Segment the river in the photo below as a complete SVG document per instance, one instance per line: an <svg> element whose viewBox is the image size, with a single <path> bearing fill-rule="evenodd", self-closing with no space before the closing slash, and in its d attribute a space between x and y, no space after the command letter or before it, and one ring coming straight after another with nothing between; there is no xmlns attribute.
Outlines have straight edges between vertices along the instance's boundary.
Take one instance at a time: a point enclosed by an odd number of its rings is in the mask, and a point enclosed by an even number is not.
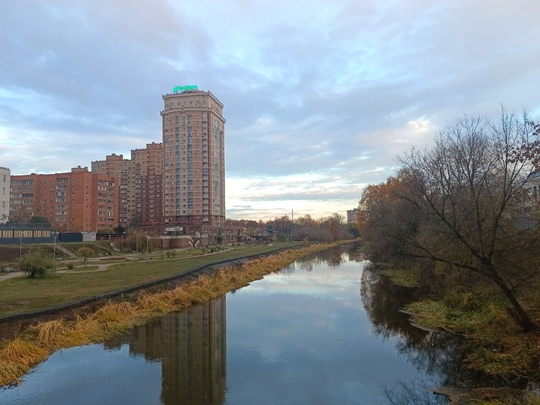
<svg viewBox="0 0 540 405"><path fill-rule="evenodd" d="M23 404L100 404L187 404L251 405L278 404L445 404L445 398L431 394L432 387L455 383L460 376L461 354L451 337L426 332L411 326L406 316L397 310L411 298L411 290L396 287L366 268L366 263L351 249L335 248L298 261L243 288L183 312L166 315L106 342L58 351L28 374L19 386L0 391L0 405Z"/></svg>

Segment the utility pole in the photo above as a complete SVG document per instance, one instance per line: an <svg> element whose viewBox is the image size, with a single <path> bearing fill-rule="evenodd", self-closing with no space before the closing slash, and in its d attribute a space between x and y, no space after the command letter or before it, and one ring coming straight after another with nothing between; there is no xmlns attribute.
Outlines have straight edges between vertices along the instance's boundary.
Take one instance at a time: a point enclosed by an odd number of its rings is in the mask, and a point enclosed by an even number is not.
<svg viewBox="0 0 540 405"><path fill-rule="evenodd" d="M294 227L294 211L292 208L291 213L291 243L293 239Z"/></svg>

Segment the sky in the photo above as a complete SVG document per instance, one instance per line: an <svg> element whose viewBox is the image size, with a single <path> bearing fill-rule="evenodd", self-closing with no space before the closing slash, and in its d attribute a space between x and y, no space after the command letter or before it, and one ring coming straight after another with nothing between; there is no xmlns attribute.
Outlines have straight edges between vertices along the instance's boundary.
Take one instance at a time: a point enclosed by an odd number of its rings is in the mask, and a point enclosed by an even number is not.
<svg viewBox="0 0 540 405"><path fill-rule="evenodd" d="M534 119L540 120L540 0L203 0L68 0L0 0L0 165L15 174L68 172L75 166L87 167L113 153L129 158L133 149L145 148L147 143L161 142L162 95L172 93L173 86L197 85L200 90L210 91L224 104L227 218L265 220L285 216L322 218L356 208L366 185L381 183L398 170L396 158L414 146L425 147L441 129L468 115L496 119L502 107L511 112L529 111Z"/></svg>

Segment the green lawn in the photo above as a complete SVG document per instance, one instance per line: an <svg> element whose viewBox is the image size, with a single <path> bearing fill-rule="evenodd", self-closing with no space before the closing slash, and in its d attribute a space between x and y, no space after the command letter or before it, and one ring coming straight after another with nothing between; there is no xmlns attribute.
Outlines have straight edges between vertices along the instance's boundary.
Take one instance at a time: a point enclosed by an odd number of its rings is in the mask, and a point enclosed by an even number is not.
<svg viewBox="0 0 540 405"><path fill-rule="evenodd" d="M288 247L299 246L299 243L282 243L271 246L258 246L246 245L235 247L231 250L205 255L194 255L190 251L181 252L174 258L161 258L160 252L151 254L152 259L147 261L131 257L129 261L111 264L106 271L84 272L85 268L79 268L73 273L58 273L44 279L31 279L23 276L10 279L0 282L0 317L49 307L75 300L142 284L157 279L182 273L203 265L215 263L223 260L239 258L251 255L271 252ZM96 268L95 264L107 263L107 259L99 262L91 260L88 264L88 270Z"/></svg>

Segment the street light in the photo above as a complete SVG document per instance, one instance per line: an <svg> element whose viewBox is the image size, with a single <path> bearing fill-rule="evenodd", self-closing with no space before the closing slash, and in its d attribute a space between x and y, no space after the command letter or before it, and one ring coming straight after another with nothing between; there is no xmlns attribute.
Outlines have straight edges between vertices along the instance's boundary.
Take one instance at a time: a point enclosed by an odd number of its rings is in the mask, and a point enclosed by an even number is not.
<svg viewBox="0 0 540 405"><path fill-rule="evenodd" d="M145 231L146 243L146 260L148 261L149 245L149 238L147 234L147 231Z"/></svg>
<svg viewBox="0 0 540 405"><path fill-rule="evenodd" d="M54 239L53 240L54 261L56 262L56 239L59 233L58 231L52 231L51 234L52 235Z"/></svg>

